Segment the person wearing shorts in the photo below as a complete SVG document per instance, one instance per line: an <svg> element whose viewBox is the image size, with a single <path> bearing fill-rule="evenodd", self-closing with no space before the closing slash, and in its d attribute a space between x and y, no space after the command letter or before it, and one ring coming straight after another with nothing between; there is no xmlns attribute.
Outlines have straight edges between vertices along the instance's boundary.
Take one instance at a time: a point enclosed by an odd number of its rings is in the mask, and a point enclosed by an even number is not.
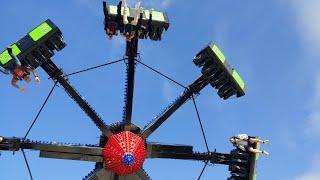
<svg viewBox="0 0 320 180"><path fill-rule="evenodd" d="M256 149L251 146L252 144L257 143L262 143L264 144L269 143L269 140L262 140L258 138L252 138L250 137L246 134L239 134L230 138L230 141L233 145L234 146L241 150L246 152L246 151L254 153L259 153L267 155L269 155L268 151Z"/></svg>

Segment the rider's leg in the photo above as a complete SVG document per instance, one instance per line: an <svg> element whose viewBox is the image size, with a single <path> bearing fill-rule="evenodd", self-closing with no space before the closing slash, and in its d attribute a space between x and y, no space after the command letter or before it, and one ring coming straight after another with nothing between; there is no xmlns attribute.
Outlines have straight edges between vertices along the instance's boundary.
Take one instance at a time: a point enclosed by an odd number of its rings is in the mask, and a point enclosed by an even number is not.
<svg viewBox="0 0 320 180"><path fill-rule="evenodd" d="M251 138L248 140L252 143L267 143L270 141L268 140L262 140L258 138Z"/></svg>
<svg viewBox="0 0 320 180"><path fill-rule="evenodd" d="M122 5L124 14L123 12L123 24L126 24L124 25L128 24L128 17L129 11L126 0L122 0Z"/></svg>
<svg viewBox="0 0 320 180"><path fill-rule="evenodd" d="M134 20L130 23L135 26L136 26L138 22L140 16L141 10L141 6L140 8L141 2L142 1L138 1L135 6L135 11Z"/></svg>
<svg viewBox="0 0 320 180"><path fill-rule="evenodd" d="M269 153L267 151L263 150L263 151L256 149L255 149L251 147L250 148L249 146L248 151L254 153L259 153L267 155L269 155Z"/></svg>

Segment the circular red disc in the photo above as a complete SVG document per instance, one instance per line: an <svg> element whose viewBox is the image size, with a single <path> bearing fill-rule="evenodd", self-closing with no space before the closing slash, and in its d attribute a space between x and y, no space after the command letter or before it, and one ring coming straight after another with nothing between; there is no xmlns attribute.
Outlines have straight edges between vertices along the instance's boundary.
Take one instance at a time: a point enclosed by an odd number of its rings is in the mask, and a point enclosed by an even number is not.
<svg viewBox="0 0 320 180"><path fill-rule="evenodd" d="M124 131L117 134L112 135L109 139L103 150L103 155L105 163L107 169L117 174L118 175L122 176L134 173L138 171L141 167L146 157L147 153L144 139L137 135L129 131Z"/></svg>

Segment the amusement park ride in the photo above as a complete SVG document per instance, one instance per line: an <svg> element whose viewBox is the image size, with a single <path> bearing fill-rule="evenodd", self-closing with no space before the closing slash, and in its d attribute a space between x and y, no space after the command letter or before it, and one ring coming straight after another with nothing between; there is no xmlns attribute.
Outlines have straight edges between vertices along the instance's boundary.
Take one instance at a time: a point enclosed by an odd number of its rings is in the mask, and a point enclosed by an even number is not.
<svg viewBox="0 0 320 180"><path fill-rule="evenodd" d="M24 149L40 151L40 157L49 158L95 162L95 168L83 179L90 180L103 180L107 179L114 180L147 180L151 179L142 167L146 158L158 158L203 161L205 165L198 179L199 179L208 164L218 164L227 165L231 174L229 180L256 180L256 161L259 155L236 148L229 153L210 152L207 146L207 152L198 153L194 151L192 146L162 144L147 142L148 137L154 132L175 112L188 100L192 100L197 112L200 124L200 119L194 97L204 88L209 85L216 89L218 96L225 100L233 96L238 97L245 95L245 85L238 72L229 65L224 55L217 45L212 43L207 46L196 55L193 61L201 70L201 76L188 86L181 85L184 89L181 95L169 105L154 119L142 129L131 122L132 111L135 69L136 64L141 64L159 73L172 81L177 82L159 72L137 59L138 43L139 39L150 39L154 41L161 40L163 32L169 28L169 20L165 13L152 10L142 10L137 26L124 25L122 21L123 11L120 6L107 5L104 1L103 8L105 19L105 29L107 33L111 25L116 29L114 35L128 31L135 34L135 38L126 42L126 58L119 61L125 61L127 65L127 77L123 118L122 122L107 125L92 107L82 97L68 81L67 76L61 68L57 67L52 59L56 51L61 51L66 45L62 37L62 31L49 19L42 23L21 39L11 45L13 54L24 64L30 65L34 68L41 67L54 81L53 87L26 135L22 138L10 137L0 137L0 151L22 151L29 171L30 178L33 179L25 154ZM29 140L27 136L52 92L59 83L68 94L89 117L101 132L99 145L78 145L54 143L46 143ZM0 55L0 65L6 69L14 68L13 58L6 49ZM133 9L129 9L130 14L129 21L133 19ZM256 148L260 145L256 143L251 145Z"/></svg>

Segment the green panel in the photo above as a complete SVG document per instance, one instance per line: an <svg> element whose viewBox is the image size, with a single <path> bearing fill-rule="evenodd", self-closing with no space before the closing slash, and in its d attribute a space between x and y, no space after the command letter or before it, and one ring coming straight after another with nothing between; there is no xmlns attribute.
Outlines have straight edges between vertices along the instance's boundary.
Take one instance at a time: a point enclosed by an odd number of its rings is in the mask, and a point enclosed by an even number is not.
<svg viewBox="0 0 320 180"><path fill-rule="evenodd" d="M130 17L131 16L130 11L131 10L127 7L126 9L128 12L127 16ZM124 13L124 7L122 7L121 10L121 15L125 14Z"/></svg>
<svg viewBox="0 0 320 180"><path fill-rule="evenodd" d="M241 77L236 70L233 70L232 75L235 80L244 92L245 88L244 90L245 87L245 84Z"/></svg>
<svg viewBox="0 0 320 180"><path fill-rule="evenodd" d="M163 12L156 11L152 11L152 18L154 21L165 22L165 17ZM109 14L113 15L117 15L117 6L111 5L110 4L107 8ZM143 13L144 14L143 19L149 19L150 11L151 10L144 10ZM128 12L128 16L133 16L133 14L131 14L129 8L127 8L129 13ZM122 6L121 11L122 16L123 14L124 8ZM130 9L133 11L135 11L135 9Z"/></svg>
<svg viewBox="0 0 320 180"><path fill-rule="evenodd" d="M153 21L166 22L165 19L164 13L157 11L152 11L152 17ZM143 19L149 19L150 15L150 10L144 10L143 15L144 13Z"/></svg>
<svg viewBox="0 0 320 180"><path fill-rule="evenodd" d="M143 19L149 19L149 17L150 11L148 10L144 10L143 13L144 14Z"/></svg>
<svg viewBox="0 0 320 180"><path fill-rule="evenodd" d="M117 6L109 5L108 8L108 13L112 15L117 15L118 14L117 10ZM124 7L121 7L121 15L125 14L124 13ZM130 16L130 9L129 8L125 8L128 10L128 16Z"/></svg>
<svg viewBox="0 0 320 180"><path fill-rule="evenodd" d="M7 50L3 51L0 55L0 61L2 65L3 65L10 61L12 58L9 54ZM17 55L21 53L21 51L16 44L15 44L11 46L12 48L12 50L13 54L17 56Z"/></svg>
<svg viewBox="0 0 320 180"><path fill-rule="evenodd" d="M52 30L52 29L47 22L44 22L29 33L30 37L35 41L38 41L40 39Z"/></svg>
<svg viewBox="0 0 320 180"><path fill-rule="evenodd" d="M108 13L113 15L117 15L117 6L109 5L108 8Z"/></svg>
<svg viewBox="0 0 320 180"><path fill-rule="evenodd" d="M210 46L213 51L217 56L219 60L223 63L224 63L226 59L224 55L220 49L219 49L217 45L213 44Z"/></svg>
<svg viewBox="0 0 320 180"><path fill-rule="evenodd" d="M8 62L12 59L7 50L4 51L4 52L0 54L0 61L2 65L6 64Z"/></svg>
<svg viewBox="0 0 320 180"><path fill-rule="evenodd" d="M259 158L260 154L258 152L255 157L255 161L257 161ZM260 143L257 143L256 149L260 150Z"/></svg>
<svg viewBox="0 0 320 180"><path fill-rule="evenodd" d="M163 13L158 11L152 11L152 20L155 21L165 22L165 18Z"/></svg>
<svg viewBox="0 0 320 180"><path fill-rule="evenodd" d="M251 156L254 156L251 158L253 162L250 163L252 163L250 169L250 171L253 171L250 173L250 177L249 180L256 180L257 178L257 161L259 157L260 154L259 153L255 153ZM260 143L255 143L253 147L258 150L260 150ZM258 138L257 136L256 138Z"/></svg>

